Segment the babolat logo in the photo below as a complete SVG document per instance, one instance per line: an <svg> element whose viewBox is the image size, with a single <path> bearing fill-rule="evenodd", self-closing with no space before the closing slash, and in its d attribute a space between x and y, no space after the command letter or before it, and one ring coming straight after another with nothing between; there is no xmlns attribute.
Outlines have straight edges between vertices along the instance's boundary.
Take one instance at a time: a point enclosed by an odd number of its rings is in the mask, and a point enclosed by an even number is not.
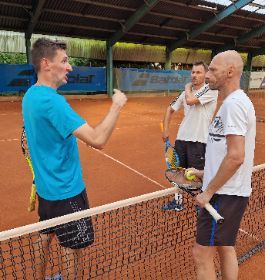
<svg viewBox="0 0 265 280"><path fill-rule="evenodd" d="M139 76L139 78L135 80L132 84L134 86L144 86L148 83L153 84L163 84L176 83L174 84L181 83L185 83L189 81L190 77L178 75L172 76L174 75L159 75L147 73L141 73Z"/></svg>
<svg viewBox="0 0 265 280"><path fill-rule="evenodd" d="M147 83L150 76L150 74L148 73L142 73L139 75L139 79L135 80L132 84L134 86L145 86Z"/></svg>
<svg viewBox="0 0 265 280"><path fill-rule="evenodd" d="M18 86L27 86L27 88L30 84L30 82L31 76L32 78L34 74L34 70L32 69L26 69L28 70L23 70L18 73L17 76L28 76L24 78L16 78L11 80L8 85L9 86L13 87Z"/></svg>
<svg viewBox="0 0 265 280"><path fill-rule="evenodd" d="M69 75L68 78L68 82L69 84L80 83L92 83L93 81L93 77L94 79L95 75L88 75L82 76L79 74L75 75Z"/></svg>

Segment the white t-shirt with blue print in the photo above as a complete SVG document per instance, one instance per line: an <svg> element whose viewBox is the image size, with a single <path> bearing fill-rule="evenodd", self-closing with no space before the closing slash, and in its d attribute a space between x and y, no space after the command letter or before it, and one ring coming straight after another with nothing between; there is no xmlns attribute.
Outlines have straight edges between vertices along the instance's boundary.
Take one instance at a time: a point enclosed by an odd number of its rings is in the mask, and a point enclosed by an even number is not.
<svg viewBox="0 0 265 280"><path fill-rule="evenodd" d="M76 137L71 133L76 129L86 123L69 105L63 96L59 95L53 88L45 86L32 86L26 93L23 99L22 106L23 119L26 132L29 149L35 175L35 182L38 195L47 200L60 200L69 198L77 195L83 191L85 187L83 180Z"/></svg>
<svg viewBox="0 0 265 280"><path fill-rule="evenodd" d="M205 190L212 179L215 176L227 153L227 146L226 135L237 135L245 137L245 158L243 163L236 172L216 193L221 194L242 196L245 197L249 197L251 193L251 176L253 167L256 131L256 119L254 107L248 96L241 90L236 90L228 96L225 99L210 127L205 157L206 159L204 171L203 186L202 190Z"/></svg>

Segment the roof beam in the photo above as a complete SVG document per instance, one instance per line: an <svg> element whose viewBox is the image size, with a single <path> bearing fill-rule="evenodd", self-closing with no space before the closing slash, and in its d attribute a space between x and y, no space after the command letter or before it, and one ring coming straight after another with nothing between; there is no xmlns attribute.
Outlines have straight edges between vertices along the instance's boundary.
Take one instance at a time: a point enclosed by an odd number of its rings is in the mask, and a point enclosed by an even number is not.
<svg viewBox="0 0 265 280"><path fill-rule="evenodd" d="M114 4L105 3L101 2L98 2L94 0L73 0L74 2L85 3L83 4L88 4L100 7L110 8L126 11L136 11L134 10L136 9L127 7L123 6L119 6Z"/></svg>
<svg viewBox="0 0 265 280"><path fill-rule="evenodd" d="M196 5L191 3L186 3L176 2L173 0L160 0L165 3L174 5L187 8L192 9L203 11L213 12L218 12L218 10L221 6L221 4L217 4L209 2L205 3L208 6L213 8L211 8L207 9L207 8L199 6L198 4ZM245 20L255 21L264 23L264 20L259 18L252 17L252 18L245 15L232 14L231 17L240 18L244 19ZM255 3L252 3L248 4L252 6ZM202 4L204 3L199 3ZM216 8L216 11L215 10Z"/></svg>
<svg viewBox="0 0 265 280"><path fill-rule="evenodd" d="M157 12L151 11L149 14L151 15L165 17L178 20L188 21L200 24L203 24L203 20L200 19L190 18L183 16L179 16L168 14ZM232 26L228 24L224 24L220 23L217 25L220 27L227 28L231 28L239 30L250 30L250 28L248 28L240 26L236 26L234 25ZM165 27L164 25L163 27Z"/></svg>
<svg viewBox="0 0 265 280"><path fill-rule="evenodd" d="M149 12L152 7L156 5L159 0L145 0L143 5L133 13L131 17L128 18L128 19L120 29L114 34L111 37L108 41L109 45L112 46L127 32L144 16L147 12Z"/></svg>
<svg viewBox="0 0 265 280"><path fill-rule="evenodd" d="M59 14L67 15L75 17L92 19L109 21L122 24L121 23L125 22L125 21L113 18L107 17L97 16L89 14L85 14L60 10L57 10L45 8L44 7L43 12ZM185 28L174 27L165 25L161 26L161 25L144 22L137 22L136 25L150 27L161 30L161 28L164 29L168 30L177 31L188 32L189 29ZM208 32L204 32L205 35L209 35L217 37L230 38L235 39L236 37L237 36L227 34ZM183 19L183 17L180 18ZM243 30L246 31L246 29ZM249 30L248 28L247 31ZM175 37L174 40L176 39Z"/></svg>
<svg viewBox="0 0 265 280"><path fill-rule="evenodd" d="M16 17L10 16L0 15L1 19L5 19L15 21L23 21L28 22L28 20L26 19Z"/></svg>
<svg viewBox="0 0 265 280"><path fill-rule="evenodd" d="M264 32L265 34L265 24L262 25L252 30L251 31L240 36L236 39L236 42L241 43L243 43L253 38L261 36Z"/></svg>
<svg viewBox="0 0 265 280"><path fill-rule="evenodd" d="M74 12L62 11L44 8L43 11L44 12L59 14L67 15L77 17L100 20L108 21L117 23L122 24L126 23L125 22L125 20L121 20L113 18L100 16L94 16L96 15L78 13ZM138 22L135 24L142 26L151 27L161 29L161 27L160 25L143 22ZM162 27L163 28L170 30L187 32L188 30L189 29L175 27L165 26ZM235 37L233 36L228 36L231 37Z"/></svg>
<svg viewBox="0 0 265 280"><path fill-rule="evenodd" d="M132 35L145 37L152 38L161 38L170 40L174 40L175 38L176 37L163 35L155 34L149 34L147 35L143 33L137 32L127 32L128 35Z"/></svg>
<svg viewBox="0 0 265 280"><path fill-rule="evenodd" d="M61 10L57 10L45 8L44 7L43 12L58 14L73 16L92 19L96 19L120 23L122 26L125 22L126 21L122 19L118 19L107 17L97 16L89 14L85 14ZM151 11L151 12L148 13L151 15L160 16L172 19L181 20L185 20L197 23L202 23L202 20L196 19L187 18L183 16L173 16L168 14L164 14ZM156 27L160 29L163 28L178 31L188 32L188 29L185 28L173 27L165 25L161 26L159 25L142 22L137 22L137 25L147 26L152 27ZM248 28L240 26L233 26L226 24L218 24L219 27L224 28L230 28L238 30L245 31L245 32L250 30L250 28ZM224 37L234 37L236 36L228 35L221 35ZM204 34L214 35L213 34L213 33L208 32L204 32ZM219 36L218 34L214 34L215 36Z"/></svg>
<svg viewBox="0 0 265 280"><path fill-rule="evenodd" d="M49 25L53 25L56 24L56 26L60 26L69 28L82 29L87 30L91 30L103 32L107 32L112 33L116 31L113 29L108 29L95 27L89 26L79 25L73 24L69 24L58 22L52 21L54 22L46 21L41 21L41 23Z"/></svg>
<svg viewBox="0 0 265 280"><path fill-rule="evenodd" d="M163 13L154 11L151 11L149 14L151 15L164 17L172 19L181 20L189 21L191 22L198 23L202 23L202 20L201 19L185 17L185 15L181 16L173 15L172 13L172 15L167 13Z"/></svg>
<svg viewBox="0 0 265 280"><path fill-rule="evenodd" d="M195 38L196 37L216 24L236 11L253 1L254 0L238 0L238 1L232 4L217 14L208 21L200 25L192 30L188 33L187 32L186 37L181 38L177 41L170 45L169 45L168 49L171 51L181 46L191 39Z"/></svg>
<svg viewBox="0 0 265 280"><path fill-rule="evenodd" d="M233 43L227 44L225 45L217 51L222 51L230 49L235 48L237 45L242 44L248 41L253 38L260 36L264 33L265 33L265 24L263 24L256 28L236 38L235 39Z"/></svg>
<svg viewBox="0 0 265 280"><path fill-rule="evenodd" d="M84 18L100 20L115 22L122 22L122 20L117 19L109 17L99 16L95 15L87 14L80 13L62 10L56 10L48 8L44 8L43 11L44 12L56 14L71 16L75 17Z"/></svg>
<svg viewBox="0 0 265 280"><path fill-rule="evenodd" d="M265 53L265 45L263 45L260 49L253 51L252 52L253 56L264 55Z"/></svg>
<svg viewBox="0 0 265 280"><path fill-rule="evenodd" d="M29 39L31 38L33 31L37 23L39 18L42 11L42 9L46 1L47 0L37 0L33 1L33 9L31 18L26 30L25 35L26 38Z"/></svg>
<svg viewBox="0 0 265 280"><path fill-rule="evenodd" d="M17 4L19 3L10 2L0 1L0 5L6 5L12 7L18 7L26 9L30 9L31 7L31 5Z"/></svg>

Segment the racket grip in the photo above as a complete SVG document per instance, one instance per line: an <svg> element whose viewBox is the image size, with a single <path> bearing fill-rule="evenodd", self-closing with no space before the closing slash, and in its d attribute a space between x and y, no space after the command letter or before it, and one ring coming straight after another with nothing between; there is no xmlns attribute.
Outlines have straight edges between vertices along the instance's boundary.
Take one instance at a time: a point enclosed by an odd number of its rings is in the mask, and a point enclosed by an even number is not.
<svg viewBox="0 0 265 280"><path fill-rule="evenodd" d="M30 197L29 202L29 204L28 211L31 212L35 210L36 200L36 188L35 184L32 184Z"/></svg>
<svg viewBox="0 0 265 280"><path fill-rule="evenodd" d="M224 218L216 211L210 203L206 203L208 204L205 204L204 208L206 209L215 220L217 224L222 224L224 222Z"/></svg>

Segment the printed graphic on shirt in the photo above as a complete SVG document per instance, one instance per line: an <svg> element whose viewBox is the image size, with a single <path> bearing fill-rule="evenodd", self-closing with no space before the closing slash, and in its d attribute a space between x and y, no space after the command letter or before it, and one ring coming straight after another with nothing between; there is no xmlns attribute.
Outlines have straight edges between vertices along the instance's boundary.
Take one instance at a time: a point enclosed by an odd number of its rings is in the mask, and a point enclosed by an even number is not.
<svg viewBox="0 0 265 280"><path fill-rule="evenodd" d="M200 97L209 91L209 85L206 85L202 90L202 91L197 92L195 95L198 99Z"/></svg>
<svg viewBox="0 0 265 280"><path fill-rule="evenodd" d="M175 102L176 103L179 98L181 94L180 94L177 96L176 97L170 104L170 106L174 106Z"/></svg>
<svg viewBox="0 0 265 280"><path fill-rule="evenodd" d="M211 143L212 142L217 142L221 141L221 139L225 138L224 133L224 128L222 120L220 116L216 116L209 130L209 135Z"/></svg>

